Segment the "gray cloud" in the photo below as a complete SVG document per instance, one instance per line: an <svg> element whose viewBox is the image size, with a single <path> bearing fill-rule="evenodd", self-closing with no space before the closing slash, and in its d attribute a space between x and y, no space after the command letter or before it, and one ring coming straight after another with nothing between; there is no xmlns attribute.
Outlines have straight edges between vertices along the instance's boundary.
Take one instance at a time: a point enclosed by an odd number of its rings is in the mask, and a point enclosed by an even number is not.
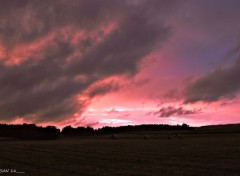
<svg viewBox="0 0 240 176"><path fill-rule="evenodd" d="M20 2L16 0L3 1L0 10L0 45L5 47L5 55L0 56L0 118L3 120L10 120L18 117L31 118L33 122L49 121L62 119L76 112L83 112L91 98L97 95L105 94L109 91L115 90L116 86L110 85L102 85L89 92L88 96L89 100L78 103L75 97L80 94L85 93L87 89L99 82L111 76L123 74L134 75L138 70L138 64L142 58L161 46L171 34L169 27L166 27L162 21L153 20L156 9L160 11L168 7L172 7L174 3L167 3L167 1L161 1L161 3L152 5L145 2L134 5L130 4L125 1L108 0L100 1L96 0L88 1L82 1L76 0L68 1L64 0L56 1L52 0L44 2L39 0L33 1L24 0ZM111 22L117 26L105 35L104 27L107 28ZM20 57L20 63L16 64L6 65L8 61L14 60L14 57ZM77 37L79 30L84 31L83 38L73 42ZM32 45L36 49L31 49ZM16 52L20 47L20 51ZM42 42L42 39L47 40Z"/></svg>
<svg viewBox="0 0 240 176"><path fill-rule="evenodd" d="M99 95L103 95L110 92L119 90L120 89L120 85L114 82L111 82L107 83L99 83L95 84L89 88L89 91L88 89L87 93L90 98L92 98Z"/></svg>
<svg viewBox="0 0 240 176"><path fill-rule="evenodd" d="M173 115L187 115L199 113L199 110L188 110L183 107L179 107L169 106L167 107L162 107L159 111L152 113L155 115L159 115L159 117L169 117Z"/></svg>
<svg viewBox="0 0 240 176"><path fill-rule="evenodd" d="M234 98L240 90L240 61L239 59L236 63L229 67L225 68L220 68L209 74L203 77L188 85L186 89L184 94L185 98L185 103L194 103L200 101L209 102L213 102L223 98L230 99Z"/></svg>

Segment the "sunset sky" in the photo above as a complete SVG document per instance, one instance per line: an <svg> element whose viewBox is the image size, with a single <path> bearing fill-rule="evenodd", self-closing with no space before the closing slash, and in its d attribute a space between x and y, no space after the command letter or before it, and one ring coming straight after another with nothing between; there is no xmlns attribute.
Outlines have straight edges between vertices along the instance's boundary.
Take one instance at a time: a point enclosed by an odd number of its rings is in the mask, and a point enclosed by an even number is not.
<svg viewBox="0 0 240 176"><path fill-rule="evenodd" d="M50 0L46 1L38 0L0 0L0 123L35 123L39 125L54 125L61 128L67 125L100 127L142 124L179 124L186 123L193 126L216 124L239 123L240 119L240 0Z"/></svg>

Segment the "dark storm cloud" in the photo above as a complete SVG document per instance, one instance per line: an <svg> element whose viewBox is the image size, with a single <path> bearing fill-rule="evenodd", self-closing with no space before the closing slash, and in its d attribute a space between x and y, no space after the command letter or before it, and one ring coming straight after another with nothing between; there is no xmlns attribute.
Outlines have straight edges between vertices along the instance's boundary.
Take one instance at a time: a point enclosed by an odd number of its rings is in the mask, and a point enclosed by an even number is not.
<svg viewBox="0 0 240 176"><path fill-rule="evenodd" d="M74 0L70 1L63 0L59 1L52 0L48 1L9 0L7 1L1 1L0 14L0 44L5 47L5 58L2 56L0 64L0 119L10 120L19 117L32 118L31 120L36 122L43 121L59 120L77 111L81 113L88 104L87 100L80 103L76 101L76 96L84 92L96 83L114 75L127 74L131 75L137 72L138 64L142 58L161 46L166 39L170 36L170 28L165 26L163 22L154 20L157 8L161 13L161 10L173 5L165 1L152 5L145 2L137 5L133 5L123 1L107 0L101 1L97 0L85 1ZM38 55L31 54L28 50L24 53L24 46L30 46L38 41L52 35L52 39L41 47ZM88 97L90 101L93 96L104 94L110 91L116 90L116 85L110 84L96 87L89 92ZM11 59L14 49L20 46L23 47L23 54L21 56L22 61L18 64L7 65L4 63ZM79 29L85 31L86 35L84 40L80 40L73 44L69 39L64 38L64 34L73 39L72 35ZM98 29L102 26L107 27L108 23L114 23L117 27L104 37L104 30ZM97 38L102 38L101 42L97 42ZM70 28L70 32L64 31ZM58 31L63 30L63 34ZM76 55L76 53L81 53L81 55Z"/></svg>
<svg viewBox="0 0 240 176"><path fill-rule="evenodd" d="M102 83L94 85L89 88L90 90L87 92L88 96L92 98L99 95L103 95L110 92L118 90L120 87L117 83L111 82L109 83Z"/></svg>
<svg viewBox="0 0 240 176"><path fill-rule="evenodd" d="M240 61L239 59L236 63L231 66L226 68L222 68L218 69L211 73L203 77L188 85L186 89L184 94L185 98L185 103L194 103L200 101L209 102L213 102L223 98L229 99L233 98L239 93L240 89Z"/></svg>
<svg viewBox="0 0 240 176"><path fill-rule="evenodd" d="M0 28L0 39L10 46L10 47L19 43L24 43L40 37L44 35L52 30L62 27L66 26L71 25L79 27L86 29L91 29L97 26L101 21L105 22L114 18L121 10L122 6L120 2L114 1L106 1L103 3L100 1L95 0L89 1L81 1L73 0L69 1L63 0L58 1L54 0L46 1L45 2L38 0L35 1L23 0L21 2L17 0L12 0L1 3L1 9L2 13L0 19L1 19Z"/></svg>
<svg viewBox="0 0 240 176"><path fill-rule="evenodd" d="M167 107L162 107L159 111L152 113L155 115L159 115L159 117L169 117L173 115L187 115L199 113L199 110L188 110L182 107L179 107L169 106Z"/></svg>

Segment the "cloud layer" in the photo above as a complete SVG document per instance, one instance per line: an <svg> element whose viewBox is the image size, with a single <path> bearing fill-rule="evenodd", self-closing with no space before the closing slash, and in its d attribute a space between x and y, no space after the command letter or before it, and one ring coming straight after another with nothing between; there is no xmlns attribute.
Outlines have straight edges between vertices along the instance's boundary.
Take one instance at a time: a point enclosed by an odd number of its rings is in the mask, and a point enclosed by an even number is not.
<svg viewBox="0 0 240 176"><path fill-rule="evenodd" d="M188 110L183 107L179 107L169 106L167 107L163 107L158 111L153 113L154 115L158 115L160 117L168 117L176 115L187 115L199 113L199 110Z"/></svg>
<svg viewBox="0 0 240 176"><path fill-rule="evenodd" d="M188 85L185 91L185 103L194 103L200 101L208 102L212 102L217 101L224 98L229 99L234 98L240 90L240 60L237 61L237 62L230 66L226 68L220 68L204 76L192 83Z"/></svg>
<svg viewBox="0 0 240 176"><path fill-rule="evenodd" d="M125 1L106 0L102 1L95 0L89 1L71 0L49 1L43 2L39 0L33 1L25 0L21 1L15 0L2 1L0 9L0 118L3 120L9 120L19 117L30 119L34 122L55 121L67 118L76 112L82 113L93 97L117 89L116 83L104 83L104 80L113 76L125 74L129 76L134 75L138 70L138 64L143 58L162 45L170 35L170 28L166 26L163 22L156 20L156 9L161 10L168 9L172 6L174 1L170 3L166 1L160 1L157 3L149 3L147 9L144 2L132 4ZM79 99L84 93L85 99Z"/></svg>

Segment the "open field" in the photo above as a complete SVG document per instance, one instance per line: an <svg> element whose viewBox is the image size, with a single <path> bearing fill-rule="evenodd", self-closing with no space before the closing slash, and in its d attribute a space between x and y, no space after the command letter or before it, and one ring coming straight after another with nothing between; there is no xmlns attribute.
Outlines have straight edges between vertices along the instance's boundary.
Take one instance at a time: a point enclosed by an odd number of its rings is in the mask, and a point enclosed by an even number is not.
<svg viewBox="0 0 240 176"><path fill-rule="evenodd" d="M101 175L110 176L114 175L121 176L125 175L128 176L154 175L159 176L240 176L240 134L180 134L183 139L175 138L170 139L164 138L164 134L156 135L156 132L148 134L156 137L148 140L143 140L142 134L130 134L116 140L111 140L108 136L100 138L96 137L87 139L62 139L54 141L6 141L0 142L0 169L14 169L27 173L18 175L45 176L86 176L94 175L103 176ZM17 175L3 172L0 175Z"/></svg>

